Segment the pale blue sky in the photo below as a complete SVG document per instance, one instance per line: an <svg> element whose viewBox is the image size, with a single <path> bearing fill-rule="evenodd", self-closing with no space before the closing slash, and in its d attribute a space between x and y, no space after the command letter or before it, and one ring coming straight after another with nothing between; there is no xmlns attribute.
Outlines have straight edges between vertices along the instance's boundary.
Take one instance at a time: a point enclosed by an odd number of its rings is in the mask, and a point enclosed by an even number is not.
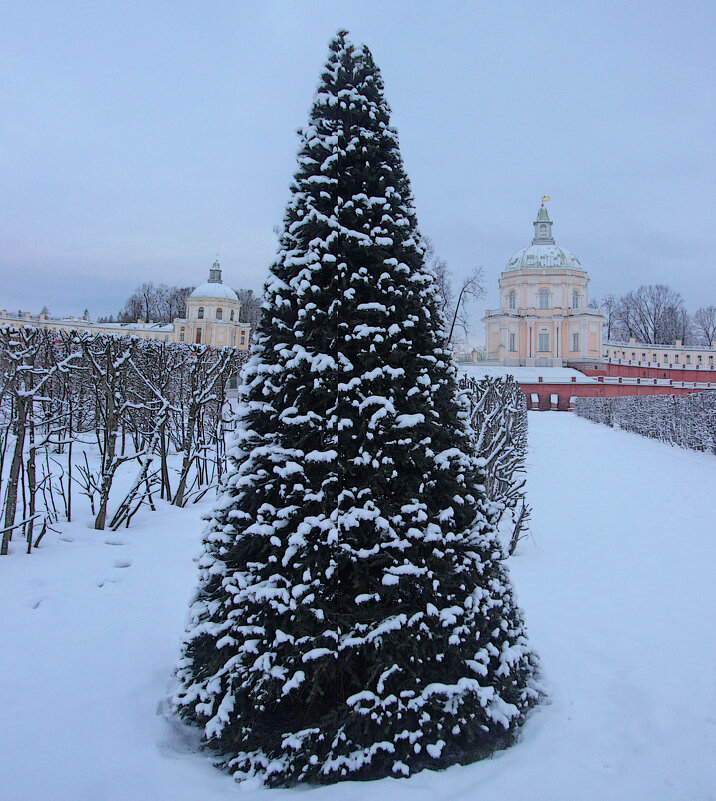
<svg viewBox="0 0 716 801"><path fill-rule="evenodd" d="M715 243L716 3L710 2L308 2L2 2L0 20L0 308L38 310L45 302L54 313L115 313L134 286L145 280L182 284L200 283L218 250L227 283L259 290L276 248L273 227L281 222L297 148L296 128L304 124L331 36L342 26L370 47L383 73L423 229L457 276L480 264L485 270L490 296L474 311L476 335L483 307L497 305L496 280L510 254L530 242L535 211L542 193L550 194L556 241L575 252L592 276L592 294L621 293L642 283L667 282L682 292L691 308L716 302Z"/></svg>

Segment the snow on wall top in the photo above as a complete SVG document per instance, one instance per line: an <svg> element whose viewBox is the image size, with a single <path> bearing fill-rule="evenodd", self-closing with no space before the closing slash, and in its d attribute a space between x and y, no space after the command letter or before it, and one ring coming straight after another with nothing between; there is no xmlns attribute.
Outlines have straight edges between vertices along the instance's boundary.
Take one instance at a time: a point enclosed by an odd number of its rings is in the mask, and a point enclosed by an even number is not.
<svg viewBox="0 0 716 801"><path fill-rule="evenodd" d="M498 377L513 376L520 383L537 383L541 377L543 383L571 383L574 377L578 384L596 383L596 379L586 375L575 369L569 368L545 367L524 367L493 365L458 365L459 372L467 376L479 379L483 377Z"/></svg>

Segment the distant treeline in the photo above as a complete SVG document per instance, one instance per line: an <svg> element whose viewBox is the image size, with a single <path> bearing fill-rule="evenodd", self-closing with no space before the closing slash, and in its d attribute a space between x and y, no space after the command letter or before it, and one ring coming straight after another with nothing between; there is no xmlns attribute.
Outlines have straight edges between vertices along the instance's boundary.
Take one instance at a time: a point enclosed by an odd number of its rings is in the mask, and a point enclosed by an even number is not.
<svg viewBox="0 0 716 801"><path fill-rule="evenodd" d="M638 343L664 345L673 345L678 339L685 346L709 346L716 338L716 306L712 305L701 307L692 314L687 311L684 301L680 293L663 284L644 285L621 296L607 295L593 303L604 311L605 317L603 336L606 341L627 341L633 337Z"/></svg>
<svg viewBox="0 0 716 801"><path fill-rule="evenodd" d="M152 282L145 282L136 288L116 315L98 318L98 322L134 322L139 320L170 323L176 318L184 318L186 314L186 301L195 287L191 286L183 287L169 286L163 283L156 285ZM239 321L248 323L254 329L258 321L261 301L252 290L235 289L241 304ZM84 316L89 316L87 310Z"/></svg>

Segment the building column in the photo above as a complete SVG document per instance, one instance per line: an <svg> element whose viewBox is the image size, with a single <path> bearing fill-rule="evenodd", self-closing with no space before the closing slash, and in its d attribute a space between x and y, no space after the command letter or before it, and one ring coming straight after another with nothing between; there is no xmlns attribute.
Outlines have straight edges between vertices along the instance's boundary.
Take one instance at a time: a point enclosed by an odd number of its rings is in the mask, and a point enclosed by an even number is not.
<svg viewBox="0 0 716 801"><path fill-rule="evenodd" d="M582 358L587 359L587 349L588 343L587 339L588 333L588 326L586 321L582 321L581 326L581 344L580 350Z"/></svg>

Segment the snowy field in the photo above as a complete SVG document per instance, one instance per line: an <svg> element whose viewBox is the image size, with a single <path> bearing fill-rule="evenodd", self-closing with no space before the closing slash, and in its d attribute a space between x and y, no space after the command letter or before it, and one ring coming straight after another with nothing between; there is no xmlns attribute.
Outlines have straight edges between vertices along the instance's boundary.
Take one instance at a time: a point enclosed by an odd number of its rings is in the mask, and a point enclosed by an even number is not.
<svg viewBox="0 0 716 801"><path fill-rule="evenodd" d="M377 783L346 783L318 789L246 791L211 766L208 757L194 753L191 735L167 718L165 700L196 575L192 557L199 551L202 507L145 512L126 533L93 532L89 519L66 526L61 541L49 533L38 551L26 557L19 542L0 563L0 800L5 801L205 801L233 798L273 801L290 798L408 801L524 800L687 799L716 799L716 581L716 459L603 427L565 413L531 413L528 494L533 510L532 535L509 562L533 643L540 654L550 700L532 715L517 746L487 761L438 773L424 772L408 780L387 779Z"/></svg>

